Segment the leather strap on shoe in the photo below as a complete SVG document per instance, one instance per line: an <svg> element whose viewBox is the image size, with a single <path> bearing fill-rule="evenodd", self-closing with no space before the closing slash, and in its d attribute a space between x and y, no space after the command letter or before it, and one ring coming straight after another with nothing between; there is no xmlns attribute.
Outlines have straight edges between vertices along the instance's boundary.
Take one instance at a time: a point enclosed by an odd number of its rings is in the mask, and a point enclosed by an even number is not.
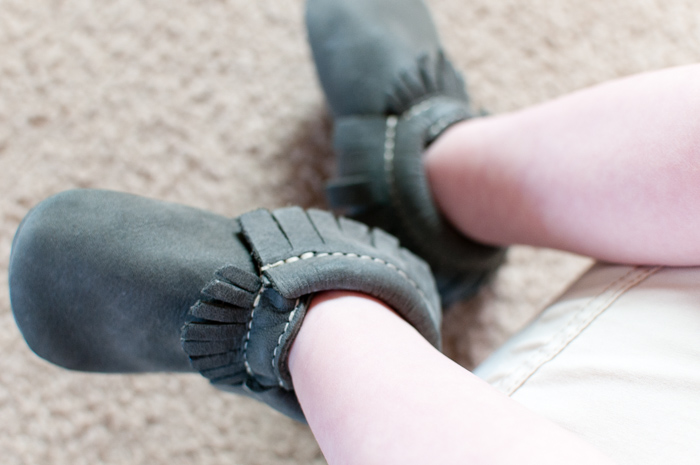
<svg viewBox="0 0 700 465"><path fill-rule="evenodd" d="M363 222L381 227L401 238L403 245L427 261L435 275L444 305L448 305L475 292L503 259L505 250L475 242L456 231L440 213L433 199L423 165L424 149L449 127L474 116L471 111L463 80L439 49L436 53L420 55L412 66L400 71L386 94L386 114L340 116L335 121L334 144L338 157L338 177L328 183L327 192L329 202L335 210Z"/></svg>
<svg viewBox="0 0 700 465"><path fill-rule="evenodd" d="M378 117L347 117L337 120L335 132L335 141L341 176L328 184L327 195L333 208L361 221L385 227L389 232L400 236L403 244L430 263L446 305L475 291L503 259L505 250L475 242L457 232L439 211L433 199L423 165L422 155L426 146L443 131L454 123L468 118L470 114L462 102L444 97L433 97L408 110L400 116Z"/></svg>
<svg viewBox="0 0 700 465"><path fill-rule="evenodd" d="M293 384L287 365L288 352L301 325L311 296L315 293L328 290L353 290L373 296L388 304L419 331L430 343L439 348L441 311L433 279L428 266L420 259L399 245L397 239L379 229L371 229L360 223L317 210L304 210L294 207L274 211L258 210L242 215L238 220L240 234L252 254L258 270L256 275L232 265L221 268L202 292L202 299L189 310L191 319L182 330L183 349L190 355L193 366L220 388L247 394L263 401L292 417L303 421L303 415L293 394Z"/></svg>

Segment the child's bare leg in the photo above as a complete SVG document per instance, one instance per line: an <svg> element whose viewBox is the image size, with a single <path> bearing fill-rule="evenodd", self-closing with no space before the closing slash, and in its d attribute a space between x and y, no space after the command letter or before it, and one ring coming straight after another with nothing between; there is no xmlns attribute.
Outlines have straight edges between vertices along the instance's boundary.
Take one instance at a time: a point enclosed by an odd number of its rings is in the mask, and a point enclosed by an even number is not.
<svg viewBox="0 0 700 465"><path fill-rule="evenodd" d="M551 463L611 463L583 441L523 408L441 354L429 344L408 324L378 301L358 294L335 292L320 295L315 298L290 354L290 368L296 392L309 423L330 464L380 464Z"/></svg>
<svg viewBox="0 0 700 465"><path fill-rule="evenodd" d="M520 243L564 249L610 261L634 264L700 265L700 243L697 239L700 223L700 90L700 64L640 75L604 84L519 112L457 124L444 133L428 150L425 163L433 192L442 211L464 234L487 243L498 244Z"/></svg>

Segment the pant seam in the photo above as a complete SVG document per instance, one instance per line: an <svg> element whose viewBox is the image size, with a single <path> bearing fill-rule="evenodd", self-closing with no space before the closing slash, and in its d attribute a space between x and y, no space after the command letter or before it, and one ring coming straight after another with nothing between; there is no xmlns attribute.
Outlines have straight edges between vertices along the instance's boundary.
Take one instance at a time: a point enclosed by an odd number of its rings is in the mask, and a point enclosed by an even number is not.
<svg viewBox="0 0 700 465"><path fill-rule="evenodd" d="M567 323L550 338L535 352L513 372L506 378L498 382L494 386L507 395L512 396L544 365L552 360L572 342L592 323L626 292L639 284L650 276L660 271L663 267L658 266L654 267L636 267L609 285L597 295L579 307L573 314Z"/></svg>

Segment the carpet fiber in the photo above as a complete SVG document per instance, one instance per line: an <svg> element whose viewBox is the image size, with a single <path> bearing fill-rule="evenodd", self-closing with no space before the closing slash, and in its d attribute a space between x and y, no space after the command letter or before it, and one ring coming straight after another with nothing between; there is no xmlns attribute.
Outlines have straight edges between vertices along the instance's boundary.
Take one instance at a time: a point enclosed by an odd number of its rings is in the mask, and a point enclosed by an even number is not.
<svg viewBox="0 0 700 465"><path fill-rule="evenodd" d="M334 170L330 144L331 126L306 45L302 17L303 1L241 0L158 1L142 0L1 0L0 13L0 278L6 283L10 245L15 229L29 208L53 193L79 187L114 189L191 205L234 216L256 207L277 207L289 204L324 207L323 184ZM11 316L7 285L0 290L0 447L3 464L168 464L285 465L325 463L309 430L250 400L215 391L201 376L143 375L139 376L85 375L56 368L35 357L23 342ZM694 0L471 0L430 0L447 51L467 76L475 103L493 113L516 110L605 80L654 69L699 61L700 52L700 17ZM549 302L590 263L588 259L542 249L515 246L494 282L473 301L450 309L445 322L446 352L466 367L473 367Z"/></svg>

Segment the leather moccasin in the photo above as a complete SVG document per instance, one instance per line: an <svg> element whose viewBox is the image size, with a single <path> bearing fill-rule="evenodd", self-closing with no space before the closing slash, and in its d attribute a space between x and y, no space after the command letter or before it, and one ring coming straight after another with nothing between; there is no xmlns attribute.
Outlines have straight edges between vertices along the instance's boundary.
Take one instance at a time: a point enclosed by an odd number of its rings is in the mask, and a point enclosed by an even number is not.
<svg viewBox="0 0 700 465"><path fill-rule="evenodd" d="M405 246L426 260L433 270L444 306L473 295L503 260L504 249L478 243L457 232L440 213L433 199L422 163L422 156L426 147L450 126L473 117L463 80L445 55L426 5L420 0L308 0L306 10L308 35L319 78L334 117L334 144L338 159L337 177L328 184L327 193L330 204L337 212L381 228L397 236Z"/></svg>
<svg viewBox="0 0 700 465"><path fill-rule="evenodd" d="M111 191L77 190L55 195L36 206L21 223L13 242L10 263L10 296L15 319L28 344L38 355L58 365L75 370L109 372L199 371L218 388L251 396L302 422L303 418L287 365L288 351L302 323L310 298L317 292L337 289L359 291L388 303L434 345L440 347L440 302L428 265L400 246L397 239L381 230L322 211L293 207L272 211L256 210L232 219L188 207Z"/></svg>

